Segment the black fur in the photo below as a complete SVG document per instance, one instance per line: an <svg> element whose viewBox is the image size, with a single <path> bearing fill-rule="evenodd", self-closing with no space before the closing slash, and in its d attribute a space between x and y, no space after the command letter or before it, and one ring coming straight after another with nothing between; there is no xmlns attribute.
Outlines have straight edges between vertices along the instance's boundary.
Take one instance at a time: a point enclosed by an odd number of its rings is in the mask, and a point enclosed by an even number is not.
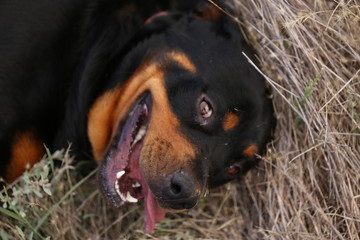
<svg viewBox="0 0 360 240"><path fill-rule="evenodd" d="M185 136L201 150L200 166L206 170L198 172L210 177L206 180L211 187L219 185L237 177L227 174L227 167L235 163L241 163L241 173L244 173L256 163L255 157L247 158L242 155L242 151L250 144L256 144L261 152L270 138L270 133L273 123L271 102L267 97L263 79L249 64L241 52L253 57L253 53L245 42L236 24L229 18L224 15L218 20L202 20L194 17L192 11L197 12L196 7L205 3L201 1L180 1L181 5L170 1L60 0L2 0L0 6L0 174L4 175L11 156L10 150L16 133L31 129L49 147L53 150L65 147L71 142L74 155L78 158L92 159L92 152L87 133L87 122L88 112L93 103L105 92L125 82L139 66L146 55L159 51L164 48L180 49L191 58L197 69L197 75L191 74L174 65L166 66L171 70L166 77L166 87L172 109L181 121L181 129ZM215 114L213 120L204 127L194 120L197 110L195 104L202 93L206 93L211 99ZM224 116L229 110L241 112L241 121L234 131L224 132L221 124ZM157 18L144 27L144 21L157 12L176 8L168 15Z"/></svg>

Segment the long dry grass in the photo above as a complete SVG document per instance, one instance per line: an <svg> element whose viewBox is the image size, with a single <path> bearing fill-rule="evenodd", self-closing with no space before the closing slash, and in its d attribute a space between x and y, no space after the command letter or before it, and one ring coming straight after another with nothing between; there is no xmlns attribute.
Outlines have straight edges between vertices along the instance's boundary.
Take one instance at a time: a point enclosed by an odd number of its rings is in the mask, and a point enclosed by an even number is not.
<svg viewBox="0 0 360 240"><path fill-rule="evenodd" d="M272 92L277 121L275 139L258 167L250 172L243 181L230 184L210 192L196 208L184 214L169 214L156 228L155 233L147 234L142 231L143 218L141 205L132 205L120 210L109 209L97 190L94 173L87 178L77 176L78 182L72 180L76 174L69 163L69 157L65 154L66 161L61 167L56 169L50 183L47 176L40 176L44 169L51 168L51 164L42 163L27 177L16 186L15 197L9 198L2 194L16 214L0 214L0 237L24 239L40 239L49 236L53 239L272 239L314 239L318 240L341 239L360 240L360 39L360 1L302 0L229 0L242 20L242 30L246 32L250 43L256 49L261 65L259 69L264 75ZM51 197L47 195L48 189L53 193ZM64 158L57 153L57 158Z"/></svg>
<svg viewBox="0 0 360 240"><path fill-rule="evenodd" d="M276 140L273 147L258 170L251 173L245 181L245 186L238 187L242 193L240 203L246 225L243 226L245 239L360 239L360 75L360 5L358 1L302 1L290 0L286 1L270 0L246 1L235 0L235 7L244 20L246 28L249 33L249 40L255 47L262 64L261 68L273 92L277 119Z"/></svg>

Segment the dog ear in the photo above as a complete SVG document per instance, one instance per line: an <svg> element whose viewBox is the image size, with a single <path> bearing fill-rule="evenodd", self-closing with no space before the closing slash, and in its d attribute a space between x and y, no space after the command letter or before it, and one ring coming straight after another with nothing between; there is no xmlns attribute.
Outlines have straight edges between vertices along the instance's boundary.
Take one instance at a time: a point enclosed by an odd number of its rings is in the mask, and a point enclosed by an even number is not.
<svg viewBox="0 0 360 240"><path fill-rule="evenodd" d="M202 19L210 21L217 22L221 21L222 18L224 14L220 9L220 6L217 6L209 2L204 1L200 1L202 2L199 2L194 10L194 16Z"/></svg>
<svg viewBox="0 0 360 240"><path fill-rule="evenodd" d="M233 17L235 15L232 7L223 1L213 0L198 0L195 7L192 11L194 17L200 19L211 22L213 23L215 28L219 34L227 35L228 37L239 38L238 40L242 40L242 34L237 34L240 33L238 24Z"/></svg>
<svg viewBox="0 0 360 240"><path fill-rule="evenodd" d="M223 19L226 14L221 10L225 10L227 12L231 12L231 8L228 4L223 1L219 0L177 0L175 5L180 11L193 13L194 16L198 18L210 21L217 22L221 21L222 17Z"/></svg>

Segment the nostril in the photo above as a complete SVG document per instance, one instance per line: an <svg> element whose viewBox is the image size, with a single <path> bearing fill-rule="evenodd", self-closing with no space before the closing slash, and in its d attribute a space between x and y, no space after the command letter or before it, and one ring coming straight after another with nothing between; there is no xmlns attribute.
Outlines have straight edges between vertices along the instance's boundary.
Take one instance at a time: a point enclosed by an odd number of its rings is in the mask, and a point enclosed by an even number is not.
<svg viewBox="0 0 360 240"><path fill-rule="evenodd" d="M170 189L173 194L175 195L179 195L181 193L182 189L181 185L177 183L172 181L170 185Z"/></svg>

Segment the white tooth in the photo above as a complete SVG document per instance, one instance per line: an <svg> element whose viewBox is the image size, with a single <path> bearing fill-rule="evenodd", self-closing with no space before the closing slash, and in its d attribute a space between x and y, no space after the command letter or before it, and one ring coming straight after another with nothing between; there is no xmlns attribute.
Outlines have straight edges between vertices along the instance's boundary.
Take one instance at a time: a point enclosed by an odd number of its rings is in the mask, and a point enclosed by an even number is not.
<svg viewBox="0 0 360 240"><path fill-rule="evenodd" d="M123 170L119 172L118 172L116 176L117 179L120 179L125 173L125 171Z"/></svg>
<svg viewBox="0 0 360 240"><path fill-rule="evenodd" d="M143 127L142 125L140 129L139 129L135 138L132 145L134 145L143 138L146 132L146 127L144 124Z"/></svg>
<svg viewBox="0 0 360 240"><path fill-rule="evenodd" d="M120 197L124 202L127 201L126 197L119 191L118 193Z"/></svg>
<svg viewBox="0 0 360 240"><path fill-rule="evenodd" d="M123 202L122 205L125 202L135 203L139 200L131 196L130 192L127 192L125 197L124 194L121 193L120 188L118 182L119 181L115 181L115 189L117 193L120 197ZM120 177L126 172L122 171L117 174L118 175L120 175ZM136 186L139 185L140 187L140 184L139 183L135 183L134 185L133 183L133 187L135 184Z"/></svg>
<svg viewBox="0 0 360 240"><path fill-rule="evenodd" d="M126 202L124 201L127 201L125 196L120 192L121 191L117 189L116 191L122 200L122 201Z"/></svg>
<svg viewBox="0 0 360 240"><path fill-rule="evenodd" d="M132 184L132 187L135 188L141 187L141 184L137 182L134 184Z"/></svg>
<svg viewBox="0 0 360 240"><path fill-rule="evenodd" d="M132 195L128 192L127 191L126 201L131 202L129 203L134 203L138 202L138 199L135 198L131 196Z"/></svg>
<svg viewBox="0 0 360 240"><path fill-rule="evenodd" d="M116 180L115 185L115 189L117 193L124 202L128 200L126 198L120 191L119 186Z"/></svg>

